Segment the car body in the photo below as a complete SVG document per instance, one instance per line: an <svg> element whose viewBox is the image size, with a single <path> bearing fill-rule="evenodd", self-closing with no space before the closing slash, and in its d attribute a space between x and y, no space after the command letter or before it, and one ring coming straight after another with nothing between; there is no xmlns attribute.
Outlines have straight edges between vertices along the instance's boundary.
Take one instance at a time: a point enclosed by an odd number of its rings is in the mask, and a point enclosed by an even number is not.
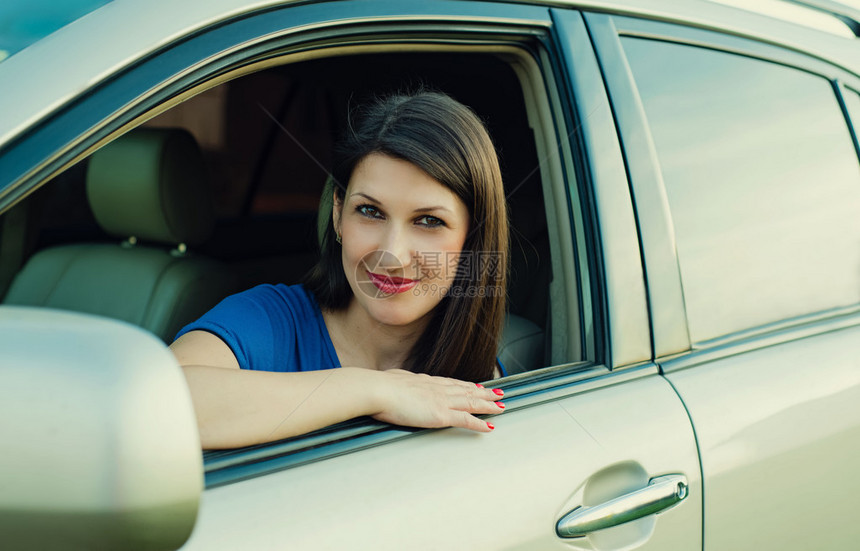
<svg viewBox="0 0 860 551"><path fill-rule="evenodd" d="M421 82L454 94L485 118L503 159L513 227L510 328L520 322L540 348L538 365L530 365L512 343L513 374L499 381L508 405L493 434L407 429L360 419L279 443L200 454L189 395L166 343L121 322L18 303L7 296L0 312L0 432L3 442L0 525L16 547L231 548L502 549L852 549L860 537L860 333L860 53L858 13L839 3L817 2L825 11L792 4L794 22L718 2L643 0L547 2L197 0L182 2L113 0L0 62L0 269L5 287L36 251L89 239L111 242L111 236L29 214L13 223L13 214L45 200L45 213L72 211L59 186L81 186L87 162L137 128L185 127L207 152L218 217L214 235L196 250L238 270L240 286L293 278L312 256L317 209L331 137L345 124L349 97Z"/></svg>

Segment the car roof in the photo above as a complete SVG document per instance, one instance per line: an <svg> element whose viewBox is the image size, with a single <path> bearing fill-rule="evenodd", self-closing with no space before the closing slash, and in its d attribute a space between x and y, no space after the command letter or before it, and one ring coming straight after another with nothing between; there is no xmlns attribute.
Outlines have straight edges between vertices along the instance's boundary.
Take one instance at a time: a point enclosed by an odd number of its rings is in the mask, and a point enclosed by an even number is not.
<svg viewBox="0 0 860 551"><path fill-rule="evenodd" d="M58 30L0 63L0 79L4 84L4 100L0 105L0 147L58 108L123 68L192 32L261 8L291 4L295 0L118 0L114 0ZM806 52L860 75L860 43L857 38L841 36L708 0L617 0L597 1L558 0L549 2L534 1L527 4L574 8L677 22L754 38ZM333 9L333 18L348 17Z"/></svg>
<svg viewBox="0 0 860 551"><path fill-rule="evenodd" d="M0 81L4 82L4 100L0 106L0 146L37 121L114 73L181 37L220 21L268 6L289 4L296 0L185 0L178 2L171 0L114 0L63 27L0 63Z"/></svg>

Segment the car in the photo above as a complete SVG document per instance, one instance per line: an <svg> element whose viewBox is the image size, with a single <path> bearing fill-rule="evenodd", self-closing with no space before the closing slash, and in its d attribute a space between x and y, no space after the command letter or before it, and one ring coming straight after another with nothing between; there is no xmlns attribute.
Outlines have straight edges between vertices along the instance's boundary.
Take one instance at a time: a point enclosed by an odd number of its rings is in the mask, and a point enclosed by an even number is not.
<svg viewBox="0 0 860 551"><path fill-rule="evenodd" d="M30 37L0 44L0 256L0 541L5 549L96 548L141 549L671 549L675 550L854 549L860 533L860 199L860 10L845 3L630 0L464 1L111 0L63 4L70 10ZM244 448L202 452L190 394L168 345L178 329L233 292L266 282L296 283L313 264L331 148L355 106L379 93L422 88L441 90L472 107L486 123L501 158L511 223L509 310L499 354L509 373L497 382L508 405L491 435L457 429L417 430L359 418L296 438Z"/></svg>

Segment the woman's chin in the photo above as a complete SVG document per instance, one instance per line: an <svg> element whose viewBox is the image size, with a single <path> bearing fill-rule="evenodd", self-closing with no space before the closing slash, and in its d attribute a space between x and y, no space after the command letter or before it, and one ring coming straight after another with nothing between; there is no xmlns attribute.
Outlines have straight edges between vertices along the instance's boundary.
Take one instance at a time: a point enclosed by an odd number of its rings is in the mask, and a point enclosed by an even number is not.
<svg viewBox="0 0 860 551"><path fill-rule="evenodd" d="M426 312L417 312L412 309L392 307L387 305L385 306L372 308L369 312L372 318L378 323L391 326L404 326L409 325L423 318Z"/></svg>
<svg viewBox="0 0 860 551"><path fill-rule="evenodd" d="M371 320L377 323L389 326L407 326L425 319L438 306L442 299L442 295L435 291L442 286L433 285L433 293L418 287L402 292L391 294L386 293L386 289L381 289L364 282L351 282L355 297L358 303L364 310Z"/></svg>
<svg viewBox="0 0 860 551"><path fill-rule="evenodd" d="M407 326L425 318L435 305L409 303L413 301L402 301L396 300L396 297L370 299L364 304L365 309L371 318L378 323L390 326Z"/></svg>

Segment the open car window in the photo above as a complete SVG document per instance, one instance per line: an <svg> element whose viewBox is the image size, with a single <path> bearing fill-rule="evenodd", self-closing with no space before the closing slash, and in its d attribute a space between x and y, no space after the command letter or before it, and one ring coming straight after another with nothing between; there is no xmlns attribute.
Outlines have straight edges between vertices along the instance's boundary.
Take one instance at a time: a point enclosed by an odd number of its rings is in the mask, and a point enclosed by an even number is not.
<svg viewBox="0 0 860 551"><path fill-rule="evenodd" d="M390 43L383 46L358 43L352 46L315 44L312 54L287 50L222 67L214 75L174 89L115 132L111 139L146 131L177 129L193 137L202 154L208 192L214 206L215 225L209 238L181 252L216 261L233 272L236 292L261 283L298 283L316 261L320 198L330 166L332 145L348 123L350 110L376 95L422 87L442 91L474 109L487 126L499 154L509 207L510 243L509 313L499 354L509 374L510 396L565 382L577 382L606 371L596 340L591 281L594 258L587 254L586 221L569 151L570 130L552 83L553 71L543 43L530 35L515 37L490 33L474 44L460 44L465 36L442 36L433 44ZM46 249L85 243L118 243L117 238L104 231L92 210L85 184L98 151L71 164L16 207L27 219L22 235L26 258ZM236 467L263 456L310 454L316 458L335 452L333 442L364 446L412 432L359 419L309 435L251 449L206 454L211 484L226 483L236 475ZM358 444L348 440L357 435L372 435Z"/></svg>

